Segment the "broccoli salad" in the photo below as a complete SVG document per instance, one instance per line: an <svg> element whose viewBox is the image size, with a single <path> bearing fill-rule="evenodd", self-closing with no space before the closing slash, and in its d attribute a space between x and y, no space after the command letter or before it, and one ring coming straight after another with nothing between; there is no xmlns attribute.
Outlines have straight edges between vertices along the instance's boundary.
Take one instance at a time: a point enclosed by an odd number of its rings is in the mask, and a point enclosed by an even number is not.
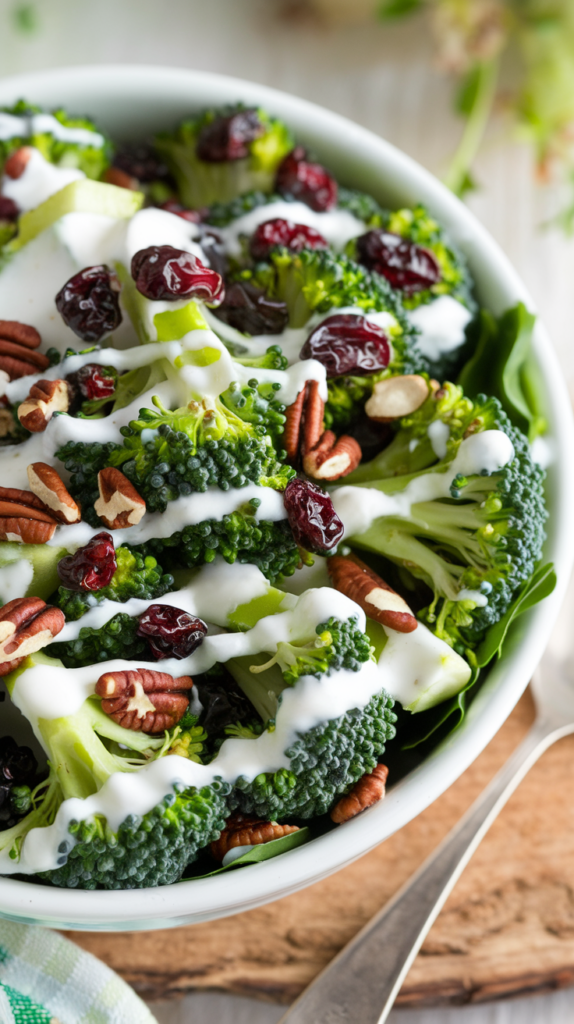
<svg viewBox="0 0 574 1024"><path fill-rule="evenodd" d="M554 571L541 563L545 521L544 470L533 457L532 442L546 431L530 343L534 318L521 304L497 317L479 304L464 256L425 207L391 209L333 176L271 113L241 105L202 112L154 137L123 145L85 118L20 103L0 113L0 701L0 873L65 888L128 889L169 884L268 859L335 828L379 802L386 791L460 725L515 617L552 591Z"/></svg>

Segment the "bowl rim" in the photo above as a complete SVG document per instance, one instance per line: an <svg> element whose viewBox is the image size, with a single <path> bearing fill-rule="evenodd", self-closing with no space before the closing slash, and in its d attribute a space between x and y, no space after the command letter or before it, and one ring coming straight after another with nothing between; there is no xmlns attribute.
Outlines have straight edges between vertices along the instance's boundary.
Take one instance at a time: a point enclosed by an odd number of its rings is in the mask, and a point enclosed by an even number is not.
<svg viewBox="0 0 574 1024"><path fill-rule="evenodd" d="M515 624L503 661L495 664L469 711L462 729L447 739L426 761L390 790L385 801L337 829L281 857L251 866L238 887L235 872L146 890L142 901L141 890L93 891L57 889L0 876L0 918L79 930L135 930L174 927L238 913L287 895L320 880L361 857L425 809L455 781L487 745L519 699L549 639L568 582L574 558L574 532L569 529L569 512L574 496L574 478L569 471L569 452L574 449L574 420L562 371L543 325L536 322L534 347L548 402L548 418L555 459L549 475L550 530L545 554L557 564L558 583L554 593ZM78 108L108 104L110 120L127 118L126 105L151 105L143 120L158 123L160 109L187 109L239 100L260 105L288 122L299 139L310 144L344 178L352 176L354 186L394 197L404 203L425 202L465 252L485 303L496 313L521 300L535 313L533 300L506 256L470 211L421 165L369 130L327 109L270 87L214 73L135 64L74 67L34 72L0 79L0 104L6 105L22 97L52 108L60 102Z"/></svg>

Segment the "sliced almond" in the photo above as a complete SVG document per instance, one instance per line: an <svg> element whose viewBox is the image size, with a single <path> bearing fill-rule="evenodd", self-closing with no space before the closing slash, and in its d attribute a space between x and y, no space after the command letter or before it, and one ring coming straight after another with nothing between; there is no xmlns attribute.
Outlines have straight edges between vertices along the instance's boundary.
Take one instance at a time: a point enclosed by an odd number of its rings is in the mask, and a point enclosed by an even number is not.
<svg viewBox="0 0 574 1024"><path fill-rule="evenodd" d="M376 383L371 396L365 404L365 411L368 417L378 422L388 422L409 415L417 410L429 396L429 386L426 380L420 375L402 375L388 378Z"/></svg>

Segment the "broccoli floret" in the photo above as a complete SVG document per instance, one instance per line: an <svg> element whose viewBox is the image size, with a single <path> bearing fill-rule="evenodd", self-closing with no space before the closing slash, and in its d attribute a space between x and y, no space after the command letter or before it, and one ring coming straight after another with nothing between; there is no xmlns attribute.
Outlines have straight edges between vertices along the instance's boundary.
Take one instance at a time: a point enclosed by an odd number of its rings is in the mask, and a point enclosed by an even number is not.
<svg viewBox="0 0 574 1024"><path fill-rule="evenodd" d="M410 295L403 295L403 303L406 309L413 309L421 305L429 303L435 297L442 295L450 295L472 311L477 308L472 295L472 284L464 256L453 244L440 226L430 215L424 206L420 204L412 208L404 208L391 212L381 210L382 216L379 224L371 223L370 227L379 226L433 252L439 265L441 273L441 280L430 288ZM347 247L347 253L353 260L356 256L355 242L351 241Z"/></svg>
<svg viewBox="0 0 574 1024"><path fill-rule="evenodd" d="M288 369L289 361L283 354L280 345L272 345L267 348L265 354L257 356L248 357L242 355L235 357L235 361L246 367L258 368L263 369L284 370Z"/></svg>
<svg viewBox="0 0 574 1024"><path fill-rule="evenodd" d="M87 889L127 889L170 884L179 880L187 865L195 859L198 850L217 838L224 826L227 812L226 799L231 786L216 778L212 783L199 789L177 783L166 787L166 795L152 810L141 816L130 813L115 831L102 816L90 814L86 819L71 820L68 839L59 846L61 867L41 873L41 877L57 886ZM58 808L64 800L74 798L82 800L96 793L115 773L139 771L155 758L166 753L165 737L151 738L142 733L124 729L103 712L97 699L88 697L78 712L66 717L50 720L40 719L38 729L51 766L50 779L42 802L14 828L0 834L0 849L8 848L16 861L19 857L22 843L30 829L52 824Z"/></svg>
<svg viewBox="0 0 574 1024"><path fill-rule="evenodd" d="M390 495L399 495L412 481L415 491L410 509L398 509L379 519L364 533L344 539L353 546L381 554L430 588L433 599L418 615L432 630L472 663L473 651L488 627L497 622L507 610L519 586L530 577L541 554L546 516L543 492L544 471L532 460L527 439L512 425L497 399L479 395L475 401L465 398L461 388L447 383L430 397L418 411L400 421L396 435L386 449L347 478L346 483L375 488ZM416 482L428 474L447 473L462 444L476 434L488 430L502 431L510 440L515 453L509 462L496 472L453 476L449 496L426 500L416 496ZM440 421L449 429L445 456L439 460L432 447L429 426ZM462 590L471 592L464 600L456 600Z"/></svg>
<svg viewBox="0 0 574 1024"><path fill-rule="evenodd" d="M140 547L141 553L157 555L162 562L175 570L183 566L189 568L212 562L219 553L228 563L240 562L256 565L272 584L293 575L302 557L286 520L275 522L255 519L254 499L243 511L236 511L217 520L207 520L195 525L188 526L167 538L153 539Z"/></svg>
<svg viewBox="0 0 574 1024"><path fill-rule="evenodd" d="M97 480L99 471L109 465L110 453L121 446L112 442L101 443L97 442L81 442L67 441L55 454L70 474L69 491L79 503L82 509L82 518L95 527L101 524L93 506L99 496L99 492Z"/></svg>
<svg viewBox="0 0 574 1024"><path fill-rule="evenodd" d="M169 733L169 738L166 743L168 755L176 754L197 763L203 763L205 752L205 743L208 737L206 732L202 726L198 724L198 716L188 710L178 724Z"/></svg>
<svg viewBox="0 0 574 1024"><path fill-rule="evenodd" d="M119 602L125 602L133 598L148 600L156 599L174 589L174 578L170 573L165 573L154 557L148 554L144 555L136 549L132 549L126 546L120 546L116 551L117 568L109 585L97 591L72 591L62 586L58 589L57 604L64 611L67 621L77 620L96 604L106 599Z"/></svg>
<svg viewBox="0 0 574 1024"><path fill-rule="evenodd" d="M148 646L145 639L137 636L138 619L124 613L119 613L99 628L87 627L81 628L77 639L63 642L56 642L50 645L50 656L60 659L66 668L77 668L109 660L122 658L126 660L142 659L147 661Z"/></svg>
<svg viewBox="0 0 574 1024"><path fill-rule="evenodd" d="M262 665L252 667L251 671L257 674L270 668L276 663L280 668L285 682L289 685L296 683L300 676L311 675L318 678L324 674L342 668L357 672L361 665L371 657L371 649L368 637L357 628L357 618L352 618L346 623L331 617L327 622L316 626L316 637L306 644L293 644L280 641L275 655Z"/></svg>
<svg viewBox="0 0 574 1024"><path fill-rule="evenodd" d="M236 382L232 383L226 391L220 395L220 399L224 406L246 422L256 426L263 426L274 440L281 436L286 419L285 414L285 405L278 400L276 396L281 387L278 383L265 383L261 384L255 379L251 379L245 387Z"/></svg>
<svg viewBox="0 0 574 1024"><path fill-rule="evenodd" d="M72 117L62 109L54 110L51 115L70 135L66 138L59 138L60 132L51 130L50 123L46 123L41 108L20 101L12 108L2 108L2 112L13 116L19 120L13 124L17 134L10 138L0 141L0 169L10 153L24 145L30 145L38 149L47 161L60 166L80 169L88 178L100 179L110 164L112 149L111 141L87 118ZM73 129L79 130L81 134L74 139Z"/></svg>
<svg viewBox="0 0 574 1024"><path fill-rule="evenodd" d="M239 778L230 799L231 806L269 818L297 817L308 818L327 813L339 795L347 791L362 775L373 770L387 743L395 734L392 698L382 689L361 709L352 709L339 717L322 723L301 734L285 752L290 761L289 767L258 775L255 779ZM340 668L358 672L371 657L370 641L357 627L357 620L352 618L345 622L333 618L317 627L315 641L304 637L300 645L279 643L276 656L262 665L254 656L230 660L227 666L264 721L271 725L281 706L281 695L286 686L296 686L300 677L311 675L318 677Z"/></svg>
<svg viewBox="0 0 574 1024"><path fill-rule="evenodd" d="M277 194L269 194L259 191L252 191L241 195L227 202L216 202L212 203L203 218L205 222L218 227L225 227L233 221L259 207L265 205L276 202L286 202L285 198Z"/></svg>
<svg viewBox="0 0 574 1024"><path fill-rule="evenodd" d="M262 426L252 425L224 406L220 400L189 403L186 407L171 412L163 407L158 399L154 397L155 410L141 409L139 419L120 429L125 443L110 453L109 464L121 468L146 501L149 511L164 511L169 501L196 491L205 492L209 486L216 486L223 490L243 487L252 482L282 491L295 473L291 468L281 463L284 453L275 451L271 439ZM144 431L149 440L144 440Z"/></svg>
<svg viewBox="0 0 574 1024"><path fill-rule="evenodd" d="M216 120L249 110L243 104L218 110L210 110L193 119L185 121L172 133L163 133L157 136L155 141L157 150L171 171L176 181L180 199L187 207L198 208L217 202L227 202L247 192L258 191L267 193L272 190L277 169L282 159L293 147L293 139L287 127L279 120L272 118L261 109L253 112L261 127L261 134L246 145L248 155L239 159L227 159L207 160L199 158L197 151L199 139Z"/></svg>
<svg viewBox="0 0 574 1024"><path fill-rule="evenodd" d="M338 206L349 211L358 219L364 222L367 228L382 227L388 214L373 197L366 193L340 186L338 192Z"/></svg>

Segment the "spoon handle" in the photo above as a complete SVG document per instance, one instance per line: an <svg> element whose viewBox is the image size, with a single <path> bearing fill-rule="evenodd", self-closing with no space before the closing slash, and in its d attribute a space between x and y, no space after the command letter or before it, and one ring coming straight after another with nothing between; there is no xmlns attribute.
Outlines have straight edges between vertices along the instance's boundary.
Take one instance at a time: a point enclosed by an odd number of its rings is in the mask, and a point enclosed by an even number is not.
<svg viewBox="0 0 574 1024"><path fill-rule="evenodd" d="M370 1024L381 1024L386 1020L405 977L424 939L464 868L500 811L533 764L554 741L574 730L574 725L557 728L556 724L538 718L521 744L465 815L416 873L394 897L335 958L293 1005L281 1020L280 1024Z"/></svg>

